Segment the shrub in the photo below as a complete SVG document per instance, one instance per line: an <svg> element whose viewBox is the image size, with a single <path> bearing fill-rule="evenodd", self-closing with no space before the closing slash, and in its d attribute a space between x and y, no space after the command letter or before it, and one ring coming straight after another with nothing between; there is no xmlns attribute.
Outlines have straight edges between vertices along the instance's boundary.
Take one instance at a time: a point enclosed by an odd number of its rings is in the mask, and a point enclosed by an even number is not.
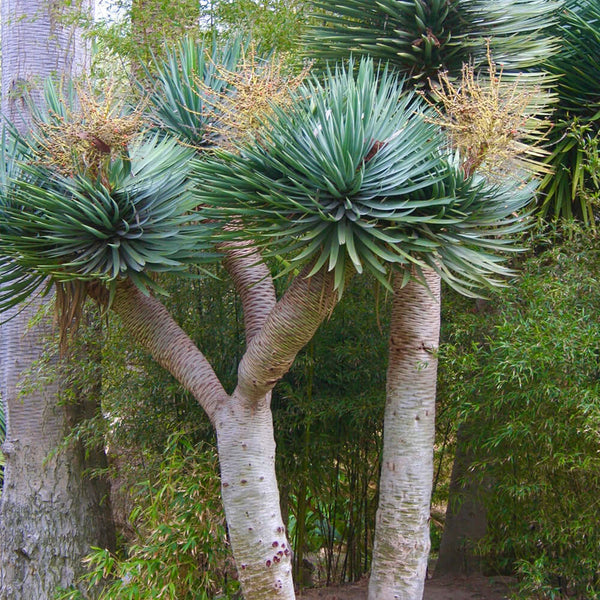
<svg viewBox="0 0 600 600"><path fill-rule="evenodd" d="M522 274L511 289L495 297L485 313L472 312L470 330L461 318L456 333L450 332L450 343L445 350L452 368L459 374L455 379L445 378L447 393L465 417L477 462L471 468L494 483L487 498L488 534L480 549L495 570L516 570L521 576L521 597L554 598L570 595L587 600L600 597L600 531L597 526L597 506L600 495L600 381L599 377L600 327L597 317L600 307L600 290L597 279L600 257L597 234L573 229L542 241L539 253L524 261Z"/></svg>
<svg viewBox="0 0 600 600"><path fill-rule="evenodd" d="M84 589L97 591L101 589L99 600L147 600L153 598L168 600L208 600L216 597L231 598L239 585L229 576L232 569L224 521L219 496L219 480L215 453L208 447L194 447L185 435L174 435L170 439L162 462L154 475L139 485L136 498L136 506L130 517L136 537L123 556L117 556L104 549L95 548L87 560L89 570L81 584ZM77 600L84 597L80 592L71 590L62 594L59 600Z"/></svg>

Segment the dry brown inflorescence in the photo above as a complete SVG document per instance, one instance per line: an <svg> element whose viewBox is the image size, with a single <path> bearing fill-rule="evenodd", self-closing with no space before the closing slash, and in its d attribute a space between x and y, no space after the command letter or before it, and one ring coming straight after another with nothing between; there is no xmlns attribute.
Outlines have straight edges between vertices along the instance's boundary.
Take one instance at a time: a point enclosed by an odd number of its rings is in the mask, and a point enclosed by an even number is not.
<svg viewBox="0 0 600 600"><path fill-rule="evenodd" d="M431 120L447 131L451 148L459 153L463 170L467 176L477 170L489 178L499 178L509 172L514 175L547 172L548 167L541 162L548 153L541 145L549 126L548 121L536 116L543 91L540 86L527 83L524 75L504 76L503 69L493 61L488 43L487 61L488 65L487 72L477 71L473 63L463 64L460 81L454 81L447 72L441 72L436 83L430 82L432 90L430 97L423 95L435 112L435 116Z"/></svg>
<svg viewBox="0 0 600 600"><path fill-rule="evenodd" d="M134 107L128 107L126 100L116 95L116 86L109 82L99 94L90 85L85 83L75 86L75 101L71 101L64 88L60 88L58 101L63 112L50 111L47 119L36 118L33 150L35 159L45 166L66 176L83 175L93 178L100 178L103 184L109 187L107 179L106 168L115 157L127 155L127 148L131 141L143 131L145 124L143 113L144 105L143 101Z"/></svg>
<svg viewBox="0 0 600 600"><path fill-rule="evenodd" d="M274 107L284 107L291 104L293 95L305 79L310 71L312 63L306 63L301 71L294 75L288 74L285 62L277 58L266 60L259 57L255 48L251 47L243 56L236 71L231 71L218 66L219 77L225 82L224 92L217 92L198 81L204 101L212 108L206 134L216 141L216 146L231 152L238 152L241 143L250 139L258 130L268 126L268 121L274 112Z"/></svg>

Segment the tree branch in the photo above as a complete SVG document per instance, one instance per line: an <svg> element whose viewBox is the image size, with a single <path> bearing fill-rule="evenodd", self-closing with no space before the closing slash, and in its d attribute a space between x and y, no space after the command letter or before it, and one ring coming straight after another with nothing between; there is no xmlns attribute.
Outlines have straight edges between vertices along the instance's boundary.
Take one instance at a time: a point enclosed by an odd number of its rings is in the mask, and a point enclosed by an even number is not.
<svg viewBox="0 0 600 600"><path fill-rule="evenodd" d="M270 271L264 262L258 250L248 242L233 242L221 245L221 249L225 251L224 265L231 276L242 303L247 346L261 329L269 314L276 304L276 297L272 277Z"/></svg>
<svg viewBox="0 0 600 600"><path fill-rule="evenodd" d="M213 422L218 407L229 397L210 364L189 337L174 320L161 302L151 295L146 296L130 282L125 282L118 287L111 309L120 316L124 326L158 363L169 371L197 400ZM94 290L90 290L90 295L94 296Z"/></svg>
<svg viewBox="0 0 600 600"><path fill-rule="evenodd" d="M323 320L330 315L339 299L338 294L334 289L334 279L333 272L327 272L323 269L309 279L305 275L311 270L309 265L294 280L284 295L271 311L259 333L254 336L243 357L238 369L238 385L236 391L243 397L255 403L267 394L289 369L296 355L310 340Z"/></svg>

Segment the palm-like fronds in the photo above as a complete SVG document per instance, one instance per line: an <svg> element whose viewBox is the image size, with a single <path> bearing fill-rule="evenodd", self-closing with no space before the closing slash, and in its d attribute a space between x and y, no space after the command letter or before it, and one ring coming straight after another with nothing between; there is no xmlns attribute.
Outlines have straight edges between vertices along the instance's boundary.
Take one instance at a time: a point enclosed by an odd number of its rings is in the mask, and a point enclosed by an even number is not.
<svg viewBox="0 0 600 600"><path fill-rule="evenodd" d="M4 249L4 235L13 233L7 222L0 227L0 312L11 306L15 306L30 297L42 284L45 276L27 270L14 261ZM15 192L16 181L23 176L20 161L27 150L27 146L22 144L22 140L16 135L10 135L5 127L2 132L2 143L0 147L0 220L4 222L2 215L11 202L7 199Z"/></svg>
<svg viewBox="0 0 600 600"><path fill-rule="evenodd" d="M586 197L586 187L593 184L592 178L585 173L586 150L585 141L600 137L600 81L598 77L600 70L600 3L589 0L567 0L558 28L561 44L559 53L550 59L549 68L558 78L556 88L559 100L556 116L557 123L552 138L554 142L552 153L548 161L554 169L554 175L546 177L541 184L541 189L545 194L542 210L544 215L571 218L576 215L588 223L594 223L593 204Z"/></svg>
<svg viewBox="0 0 600 600"><path fill-rule="evenodd" d="M142 290L157 289L151 273L185 268L186 263L203 261L213 257L202 253L207 247L205 232L211 228L192 213L196 205L189 191L188 175L193 151L161 133L144 136L138 129L143 125L139 110L133 112L107 94L99 98L79 93L75 87L67 85L60 89L50 82L45 85L45 109L34 111L34 131L23 137L15 129L5 133L1 150L0 202L0 311L24 301L45 280L47 287L57 283L57 298L65 300L59 313L75 318L85 297L85 282L99 281L113 289L119 279L129 278Z"/></svg>
<svg viewBox="0 0 600 600"><path fill-rule="evenodd" d="M165 60L156 65L156 74L149 75L154 79L154 89L150 96L150 103L153 108L157 126L178 137L195 148L203 148L211 145L210 121L214 116L214 98L209 98L206 94L223 95L231 86L221 74L234 72L247 44L240 36L231 40L223 46L218 46L215 42L209 47L190 39L182 40L175 49L167 52Z"/></svg>
<svg viewBox="0 0 600 600"><path fill-rule="evenodd" d="M485 62L486 40L490 39L491 52L495 59L505 67L505 71L525 69L539 65L552 51L554 41L546 32L560 3L553 0L403 0L338 0L331 2L316 0L312 3L324 13L318 16L319 25L308 32L307 39L310 48L320 57L331 60L345 59L350 54L365 54L386 61L418 80L434 76L443 69L453 74L459 73L463 64L473 60Z"/></svg>
<svg viewBox="0 0 600 600"><path fill-rule="evenodd" d="M533 188L514 184L493 187L480 180L462 175L459 167L445 153L445 137L423 116L427 109L418 97L402 91L402 83L386 69L376 70L370 60L361 61L355 77L351 68L328 71L323 84L314 79L300 89L291 110L277 110L263 134L238 155L223 153L220 157L195 162L196 196L210 218L238 221L234 234L261 239L292 255L293 264L312 263L312 274L322 268L335 272L335 286L342 288L347 268L370 271L387 286L387 265L430 265L453 285L466 291L495 281L495 275L507 271L494 251L506 249L510 243L499 236L522 230L524 222L514 215L530 200Z"/></svg>

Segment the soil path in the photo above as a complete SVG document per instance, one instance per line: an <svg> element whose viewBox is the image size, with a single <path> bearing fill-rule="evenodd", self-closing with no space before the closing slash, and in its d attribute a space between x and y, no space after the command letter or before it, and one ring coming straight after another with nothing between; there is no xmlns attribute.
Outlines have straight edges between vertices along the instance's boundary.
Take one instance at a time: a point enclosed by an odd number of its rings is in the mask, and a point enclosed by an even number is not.
<svg viewBox="0 0 600 600"><path fill-rule="evenodd" d="M434 578L426 582L424 600L504 600L509 598L510 590L509 585L513 581L509 578L488 578L481 576L473 576L461 578ZM305 590L297 598L304 600L367 600L367 580L358 583L337 587L322 588Z"/></svg>

